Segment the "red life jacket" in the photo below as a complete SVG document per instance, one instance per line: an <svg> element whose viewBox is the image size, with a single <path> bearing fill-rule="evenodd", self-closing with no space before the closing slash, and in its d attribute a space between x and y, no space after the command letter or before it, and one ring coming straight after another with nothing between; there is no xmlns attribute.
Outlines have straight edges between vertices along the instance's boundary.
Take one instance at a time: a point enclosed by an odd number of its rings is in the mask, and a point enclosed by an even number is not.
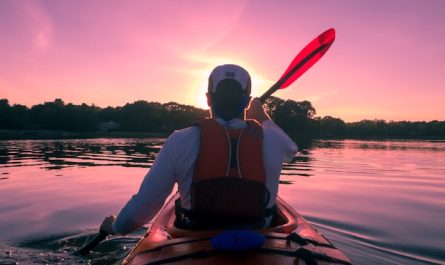
<svg viewBox="0 0 445 265"><path fill-rule="evenodd" d="M238 225L259 223L263 224L266 213L266 206L269 200L269 193L266 187L266 178L263 160L263 133L262 128L256 121L247 121L248 127L240 129L226 128L213 119L201 119L196 122L201 134L199 155L195 164L194 176L191 189L191 195L192 213L195 219L208 224Z"/></svg>

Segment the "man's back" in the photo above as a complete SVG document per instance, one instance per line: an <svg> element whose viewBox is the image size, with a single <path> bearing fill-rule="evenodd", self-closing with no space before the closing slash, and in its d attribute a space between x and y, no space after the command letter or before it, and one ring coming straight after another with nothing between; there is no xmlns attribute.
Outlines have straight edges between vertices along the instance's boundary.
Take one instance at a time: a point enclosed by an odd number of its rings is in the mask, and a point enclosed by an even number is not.
<svg viewBox="0 0 445 265"><path fill-rule="evenodd" d="M217 66L210 74L208 86L207 98L211 116L224 126L230 126L236 129L247 126L244 119L252 119L261 124L263 136L262 144L263 158L259 155L255 156L255 160L249 160L248 152L253 152L248 148L241 148L236 150L244 150L239 157L246 158L247 163L235 166L241 173L245 169L249 168L247 176L257 176L261 186L260 190L269 192L270 197L266 210L275 204L277 193L282 162L291 160L297 151L297 146L280 128L273 123L263 107L263 103L258 99L251 99L251 79L249 73L242 67L231 64ZM121 211L117 219L113 215L105 218L100 228L109 233L126 234L143 225L152 219L161 208L177 182L181 199L181 207L185 209L191 209L192 183L194 179L194 168L200 149L200 129L196 127L190 127L173 133L166 141L142 183L139 190L128 202ZM252 165L260 164L261 161L264 165L264 171L257 171ZM241 209L254 208L249 206L257 205L258 200L251 196L252 203ZM207 209L214 209L211 202L209 206L198 209L206 209L202 213L207 214ZM252 149L261 150L257 148L261 140L251 145ZM260 194L249 186L247 190L252 190L251 195ZM230 161L229 170L235 169L234 162ZM249 212L252 216L257 216L251 212L257 213L266 212L260 210ZM236 197L234 201L243 200L247 197ZM232 141L244 142L229 137L232 147ZM224 204L216 209L225 210ZM209 176L214 179L223 176ZM255 139L255 133L249 140ZM197 202L206 202L205 198ZM211 144L212 140L204 142ZM203 190L210 194L208 189ZM229 152L231 158L235 157ZM202 160L198 160L200 166ZM228 130L233 132L238 130ZM230 193L234 191L226 191Z"/></svg>
<svg viewBox="0 0 445 265"><path fill-rule="evenodd" d="M182 207L187 208L191 208L190 195L190 189L193 179L194 165L199 153L200 133L199 128L195 127L190 127L176 132L167 140L172 142L171 156L174 161L176 170L175 175L175 179L178 184L178 188L181 198ZM282 161L290 161L293 157L297 150L295 143L286 135L282 132L280 128L270 121L266 121L263 125L264 140L263 141L263 158L266 175L266 186L270 192L271 198L267 207L274 206L278 188L279 178L281 170ZM247 127L246 123L240 120L232 120L230 126L234 128L238 128ZM219 120L220 124L225 121Z"/></svg>
<svg viewBox="0 0 445 265"><path fill-rule="evenodd" d="M121 211L117 220L113 225L113 231L125 234L145 223L161 208L167 196L171 193L174 183L178 183L178 189L181 199L181 206L187 209L191 209L191 187L193 179L195 161L198 157L200 140L200 132L198 127L193 126L182 130L175 131L165 142L152 167L146 176L139 190ZM278 190L279 179L282 162L291 160L297 151L297 146L280 128L271 121L266 121L262 123L263 131L263 158L266 175L266 186L270 194L270 200L267 208L274 205ZM246 123L241 120L232 120L228 122L218 119L219 123L235 128L247 127Z"/></svg>

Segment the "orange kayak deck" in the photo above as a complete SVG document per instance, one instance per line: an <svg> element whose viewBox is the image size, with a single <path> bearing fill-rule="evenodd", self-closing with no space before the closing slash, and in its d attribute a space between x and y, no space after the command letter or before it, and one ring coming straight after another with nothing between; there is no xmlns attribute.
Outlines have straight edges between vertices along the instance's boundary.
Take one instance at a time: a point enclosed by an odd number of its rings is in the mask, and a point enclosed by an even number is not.
<svg viewBox="0 0 445 265"><path fill-rule="evenodd" d="M174 226L175 216L175 209L174 202L180 196L176 193L166 204L157 217L153 225L124 260L123 265L187 264L260 264L267 264L271 265L280 264L352 264L350 259L321 234L300 215L279 197L277 199L277 213L274 219L272 227L255 230L264 235L266 240L260 247L247 251L235 252L220 251L213 249L210 241L212 237L223 231L191 230L181 229Z"/></svg>

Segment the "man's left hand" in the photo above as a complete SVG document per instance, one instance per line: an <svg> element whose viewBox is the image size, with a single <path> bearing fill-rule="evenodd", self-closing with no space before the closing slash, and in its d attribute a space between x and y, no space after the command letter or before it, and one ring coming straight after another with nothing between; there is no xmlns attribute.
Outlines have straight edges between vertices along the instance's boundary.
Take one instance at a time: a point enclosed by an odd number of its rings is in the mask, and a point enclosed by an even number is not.
<svg viewBox="0 0 445 265"><path fill-rule="evenodd" d="M100 227L100 230L107 233L108 234L114 234L114 232L112 228L112 226L115 220L116 220L116 216L115 215L111 215L107 217L106 217L102 223Z"/></svg>

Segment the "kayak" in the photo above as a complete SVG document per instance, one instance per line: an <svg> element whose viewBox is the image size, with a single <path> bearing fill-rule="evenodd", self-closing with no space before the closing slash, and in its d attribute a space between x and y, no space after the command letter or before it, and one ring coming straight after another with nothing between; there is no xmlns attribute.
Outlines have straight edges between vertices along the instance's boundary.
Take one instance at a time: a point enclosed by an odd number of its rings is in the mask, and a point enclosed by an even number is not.
<svg viewBox="0 0 445 265"><path fill-rule="evenodd" d="M276 202L277 210L272 222L272 227L258 229L250 231L235 230L231 231L205 230L189 230L175 227L175 200L179 198L179 194L175 194L167 202L156 218L152 226L124 260L124 265L187 264L266 264L270 265L281 264L309 264L352 264L351 260L320 233L299 214L290 207L282 198L278 197ZM263 240L254 246L247 249L230 250L230 244L238 244L235 242L249 241L253 233L255 239L261 236ZM214 242L221 242L221 238L229 243L229 249L220 247ZM227 240L227 234L233 238Z"/></svg>

